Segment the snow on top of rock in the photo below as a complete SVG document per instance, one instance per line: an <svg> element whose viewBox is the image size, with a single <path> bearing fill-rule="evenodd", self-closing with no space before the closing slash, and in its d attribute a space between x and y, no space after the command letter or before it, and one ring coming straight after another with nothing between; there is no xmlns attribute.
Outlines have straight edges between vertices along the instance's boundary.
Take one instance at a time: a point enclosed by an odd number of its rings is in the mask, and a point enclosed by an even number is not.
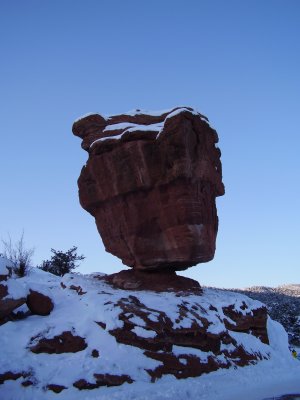
<svg viewBox="0 0 300 400"><path fill-rule="evenodd" d="M209 120L207 118L194 109L190 107L178 107L170 109L158 111L139 110L139 109L130 111L123 114L122 115L123 118L130 117L142 116L153 117L161 117L161 121L153 123L145 124L136 123L132 122L119 122L110 124L109 122L114 120L120 118L120 116L108 116L100 115L108 121L108 125L103 129L102 134L109 133L109 134L95 140L90 144L90 148L95 144L101 142L111 139L117 140L121 139L123 135L130 133L139 131L150 132L157 132L156 138L159 138L163 130L165 122L169 119L184 112L188 112L194 115L198 115L203 121L207 122ZM110 133L115 132L115 135Z"/></svg>
<svg viewBox="0 0 300 400"><path fill-rule="evenodd" d="M102 116L102 117L104 116L97 112L89 112L87 113L86 113L79 117L75 120L74 119L74 124L80 121L81 120L93 115L97 114Z"/></svg>
<svg viewBox="0 0 300 400"><path fill-rule="evenodd" d="M154 110L150 110L134 109L124 113L124 115L132 116L141 115L157 116L161 116L165 114L169 113L175 108L170 108L172 109Z"/></svg>
<svg viewBox="0 0 300 400"><path fill-rule="evenodd" d="M125 123L119 123L106 126L106 127L103 131L103 132L114 131L124 130L123 134L127 132L133 132L138 130L141 131L161 131L159 130L163 127L162 123L151 124L147 125L131 123L123 122ZM107 140L107 136L106 138L102 138ZM109 139L111 136L108 137Z"/></svg>
<svg viewBox="0 0 300 400"><path fill-rule="evenodd" d="M155 117L159 117L169 113L173 111L174 107L173 108L153 111L154 110L137 109L133 109L128 111L124 113L122 113L122 115L132 117L140 115L146 115ZM77 118L74 122L75 123L83 119L96 114L100 115L102 117L108 121L112 118L116 116L116 114L110 114L112 115L104 114L103 114L99 112L89 112ZM186 108L184 107L175 107L178 108Z"/></svg>
<svg viewBox="0 0 300 400"><path fill-rule="evenodd" d="M176 115L187 111L192 113L195 115L200 115L204 120L208 121L208 118L203 115L194 108L193 107L185 106L177 106L168 109L158 110L153 110L139 109L131 110L122 114L122 115L131 117L145 115L153 117L168 117ZM114 117L114 115L110 116L106 115L102 115L102 117L108 120Z"/></svg>
<svg viewBox="0 0 300 400"><path fill-rule="evenodd" d="M14 266L12 262L5 257L1 256L0 259L0 275L8 275L9 271L8 268L13 268Z"/></svg>
<svg viewBox="0 0 300 400"><path fill-rule="evenodd" d="M26 284L22 279L10 279L3 285L7 286L8 293L6 297L3 299L15 299L26 298L29 292L28 286Z"/></svg>
<svg viewBox="0 0 300 400"><path fill-rule="evenodd" d="M200 115L201 117L201 119L207 120L206 116L205 118L197 111L193 109L191 109L187 107L182 107L177 109L176 109L169 113L168 114L166 118L167 119L171 118L183 112L189 112L193 114L194 115Z"/></svg>
<svg viewBox="0 0 300 400"><path fill-rule="evenodd" d="M96 140L91 143L90 147L99 142L102 142L111 139L117 140L122 138L126 133L130 133L139 131L152 132L156 132L159 134L162 128L163 128L163 124L160 123L156 124L145 125L141 125L130 123L117 123L119 124L108 125L102 132L116 131L116 134L114 135L107 136ZM119 134L119 130L123 130L123 132Z"/></svg>

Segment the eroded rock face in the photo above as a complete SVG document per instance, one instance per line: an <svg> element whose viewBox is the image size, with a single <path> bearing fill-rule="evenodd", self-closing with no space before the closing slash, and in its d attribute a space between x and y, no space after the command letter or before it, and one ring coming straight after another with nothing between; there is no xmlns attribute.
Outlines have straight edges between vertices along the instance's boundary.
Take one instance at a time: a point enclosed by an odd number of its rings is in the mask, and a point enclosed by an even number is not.
<svg viewBox="0 0 300 400"><path fill-rule="evenodd" d="M145 290L157 292L176 292L176 296L191 294L196 294L201 295L202 291L199 282L192 279L177 275L176 272L162 271L158 274L155 272L146 272L132 269L134 270L123 270L117 273L100 277L99 278L112 285L113 287L126 290Z"/></svg>
<svg viewBox="0 0 300 400"><path fill-rule="evenodd" d="M147 370L152 382L166 374L171 374L179 379L198 376L222 368L228 368L233 365L242 366L248 365L259 360L267 357L259 353L249 352L238 340L232 332L246 333L254 335L264 344L269 344L267 329L267 311L265 307L260 307L256 309L244 309L244 303L238 302L227 307L223 307L224 317L222 318L219 311L212 305L208 307L200 302L192 301L188 297L184 300L178 301L176 308L176 319L170 318L166 312L158 308L154 308L144 305L136 296L130 295L128 297L120 299L116 305L121 311L118 318L123 322L123 326L109 331L116 339L118 343L134 346L144 350L144 356L162 362L156 368ZM103 330L108 327L100 321L99 325ZM216 320L222 324L216 329ZM203 357L199 357L198 349L203 353Z"/></svg>
<svg viewBox="0 0 300 400"><path fill-rule="evenodd" d="M220 150L216 146L218 135L209 125L206 118L191 108L185 107L171 110L167 112L147 114L137 111L131 114L118 115L106 118L96 114L85 117L74 123L72 132L83 139L82 146L89 154L88 162L82 170L78 181L80 202L83 208L95 217L97 227L107 251L120 258L124 264L139 270L183 270L198 263L210 261L214 256L218 222L215 198L224 194L220 157Z"/></svg>

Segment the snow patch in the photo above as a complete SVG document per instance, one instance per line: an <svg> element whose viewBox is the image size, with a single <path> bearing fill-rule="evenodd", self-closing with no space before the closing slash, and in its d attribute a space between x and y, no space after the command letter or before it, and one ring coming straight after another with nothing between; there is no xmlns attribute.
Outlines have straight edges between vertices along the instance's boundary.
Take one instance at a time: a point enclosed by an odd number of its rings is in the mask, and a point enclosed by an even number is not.
<svg viewBox="0 0 300 400"><path fill-rule="evenodd" d="M26 298L29 292L28 286L20 279L8 279L5 283L6 287L7 285L8 292L7 296L3 298L6 299L13 299L17 300L21 298Z"/></svg>
<svg viewBox="0 0 300 400"><path fill-rule="evenodd" d="M8 275L9 271L8 268L13 268L14 266L14 264L9 260L5 257L0 257L0 275Z"/></svg>
<svg viewBox="0 0 300 400"><path fill-rule="evenodd" d="M155 331L147 330L139 326L136 326L133 330L132 328L132 332L134 332L137 336L145 338L153 338L157 336L156 332Z"/></svg>

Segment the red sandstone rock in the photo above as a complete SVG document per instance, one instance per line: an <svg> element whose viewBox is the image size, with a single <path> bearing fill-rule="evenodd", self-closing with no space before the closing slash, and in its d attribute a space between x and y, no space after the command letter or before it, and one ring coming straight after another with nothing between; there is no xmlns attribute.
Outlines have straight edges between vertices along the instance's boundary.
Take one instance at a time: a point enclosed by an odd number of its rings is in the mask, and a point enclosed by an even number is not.
<svg viewBox="0 0 300 400"><path fill-rule="evenodd" d="M81 286L70 285L72 286L68 287L72 290L76 291L78 294L79 295L83 295L87 293L88 292L83 291L83 288L82 290Z"/></svg>
<svg viewBox="0 0 300 400"><path fill-rule="evenodd" d="M38 354L41 353L55 354L68 353L73 353L81 351L85 349L87 345L84 339L79 336L74 336L70 331L66 331L61 333L61 334L49 339L47 338L42 338L35 344L30 346L30 350L34 353ZM38 338L32 338L32 342L33 341Z"/></svg>
<svg viewBox="0 0 300 400"><path fill-rule="evenodd" d="M198 357L188 354L183 356L177 357L171 353L159 353L147 351L144 354L151 358L162 362L162 365L157 367L153 370L147 370L147 371L151 377L151 381L154 382L165 374L169 374L171 373L178 379L182 379L190 377L196 377L202 375L203 373L207 373L215 371L220 368L229 368L230 364L228 363L222 363L215 361L213 357L208 357L207 362L201 362Z"/></svg>
<svg viewBox="0 0 300 400"><path fill-rule="evenodd" d="M83 208L95 217L97 227L107 251L119 257L125 265L141 270L182 270L201 262L208 262L214 257L218 220L215 203L215 198L224 194L220 157L220 151L215 145L218 140L218 134L209 125L206 118L190 108L180 108L160 114L149 115L139 112L105 118L96 114L82 118L73 125L73 133L83 139L82 147L89 151L89 159L78 180L80 202Z"/></svg>
<svg viewBox="0 0 300 400"><path fill-rule="evenodd" d="M59 277L55 287L52 280L49 282L56 292L58 305L68 302L70 307L86 303L85 299L90 299L87 319L83 314L86 307L79 307L80 313L66 312L65 306L57 307L57 318L46 319L46 325L41 322L40 335L35 331L35 337L22 337L19 342L26 348L37 354L37 357L28 357L28 362L21 364L20 355L10 352L15 358L0 374L0 384L10 379L18 380L15 386L35 386L58 393L65 388L83 390L131 383L134 379L140 382L155 381L166 375L172 375L178 379L198 376L223 368L256 364L259 360L271 358L274 350L268 345L266 308L259 303L239 294L210 289L201 289L195 286L192 280L182 281L176 289L177 280L186 279L168 271L157 273L129 270L105 279L105 275L77 276L65 278L66 288L62 291ZM79 359L85 368L74 369L71 380L61 380L58 372L64 368L69 368L73 352L80 352ZM138 287L133 290L113 289L113 279L117 276L121 285L138 281ZM70 332L70 326L82 325L82 317L86 326L86 332L92 332L84 338L77 335L74 327ZM83 287L88 294L82 297L75 295L69 297L71 281L74 287ZM59 354L59 368L48 370L47 357L56 359L55 354ZM40 375L35 363L40 356L43 360L44 372ZM58 335L49 338L53 329L58 320L60 328ZM138 361L128 368L128 364L138 354ZM30 331L22 329L22 320L14 325L20 325L20 333ZM26 373L17 368L22 364ZM117 366L114 361L123 359ZM31 317L37 323L39 318Z"/></svg>
<svg viewBox="0 0 300 400"><path fill-rule="evenodd" d="M124 270L117 273L101 277L100 279L106 281L116 288L128 290L149 290L157 292L176 292L179 294L193 294L201 294L202 291L199 283L192 279L176 275L175 271L162 271L158 274L155 272L146 272L133 269L134 270Z"/></svg>
<svg viewBox="0 0 300 400"><path fill-rule="evenodd" d="M265 307L260 308L246 313L244 314L240 311L235 310L234 304L227 307L223 307L223 311L225 315L229 317L234 323L233 325L228 319L223 320L227 329L238 332L243 332L250 333L259 338L264 343L269 344L269 341L266 329L267 317L267 311Z"/></svg>
<svg viewBox="0 0 300 400"><path fill-rule="evenodd" d="M26 300L24 297L17 298L13 298L11 297L9 292L8 291L8 287L4 284L0 284L0 323L7 317L17 308L24 304Z"/></svg>
<svg viewBox="0 0 300 400"><path fill-rule="evenodd" d="M80 390L89 390L101 387L102 386L119 386L125 383L133 383L133 380L127 375L122 375L102 374L94 374L96 381L95 383L91 383L86 381L85 379L81 379L77 381L73 384L73 386Z"/></svg>
<svg viewBox="0 0 300 400"><path fill-rule="evenodd" d="M110 330L109 333L115 337L117 342L143 349L145 356L159 361L163 364L153 370L147 370L153 382L165 374L172 374L178 379L198 376L222 368L227 368L233 365L245 366L264 358L260 353L248 353L243 346L238 344L231 332L236 331L256 336L264 343L268 344L267 325L267 311L265 307L251 310L245 316L240 310L246 309L244 304L229 305L222 309L225 315L234 320L235 324L230 324L228 320L223 317L224 329L215 334L211 329L211 323L206 311L201 305L201 296L198 304L190 302L188 297L178 304L178 317L174 324L164 311L148 307L132 294L119 300L115 307L122 309L118 317L123 323L123 327ZM205 361L189 353L189 349L198 349L205 353L210 354ZM179 346L187 349L186 354L175 355L173 351L173 346ZM222 321L221 317L217 309L213 306L209 309ZM142 325L142 331L139 335L140 329ZM107 327L100 325L103 329Z"/></svg>
<svg viewBox="0 0 300 400"><path fill-rule="evenodd" d="M29 309L32 313L37 315L46 316L50 314L54 307L52 300L47 296L36 291L30 289L30 293L27 297L26 303Z"/></svg>

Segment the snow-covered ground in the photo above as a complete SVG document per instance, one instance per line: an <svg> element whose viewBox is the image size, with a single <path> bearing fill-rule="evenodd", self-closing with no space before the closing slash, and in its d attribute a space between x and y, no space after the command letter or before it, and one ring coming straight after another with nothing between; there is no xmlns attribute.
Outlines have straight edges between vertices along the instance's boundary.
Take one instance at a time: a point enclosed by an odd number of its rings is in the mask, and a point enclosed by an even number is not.
<svg viewBox="0 0 300 400"><path fill-rule="evenodd" d="M50 296L54 300L55 306L49 317L42 317L33 315L19 321L8 322L0 327L0 374L9 370L13 372L32 370L32 375L37 381L37 385L25 387L20 385L20 380L9 380L0 386L0 400L37 400L41 399L92 400L109 400L113 399L126 400L157 400L168 399L185 400L189 399L198 400L260 400L285 394L300 393L300 362L292 357L288 350L287 335L280 324L269 319L268 324L270 347L255 339L250 345L258 348L263 353L267 351L271 354L270 359L261 361L255 365L222 369L196 378L180 379L167 375L151 384L141 364L145 362L142 350L116 342L113 337L97 326L93 321L100 321L110 306L109 302L115 294L113 289L91 276L67 275L62 278L34 269L27 278L18 279L18 283L23 286L24 290L28 287ZM85 352L57 354L34 354L28 348L34 336L42 333L44 337L52 337L67 329L85 338L88 346ZM127 373L136 380L131 384L126 383L117 387L101 387L97 389L80 391L71 385L78 377L90 380L95 367L100 370L104 366L109 373ZM139 294L145 304L151 305L156 301L168 303L172 297L167 292L164 297L145 292ZM42 388L44 384L51 381L69 387L58 394ZM221 300L221 291L206 288L203 301L214 299L215 304ZM115 310L111 309L108 314L110 319L105 321L111 329L121 323L116 317ZM100 358L89 357L91 350L100 346ZM86 294L81 296L74 290L67 290L72 285L81 287ZM101 309L97 299L101 293L102 298L107 297L107 305ZM226 296L231 300L243 295L227 292ZM159 362L148 358L149 369ZM174 305L170 302L170 314ZM250 303L255 301L248 299ZM136 329L142 330L142 326ZM250 335L239 333L238 335Z"/></svg>

